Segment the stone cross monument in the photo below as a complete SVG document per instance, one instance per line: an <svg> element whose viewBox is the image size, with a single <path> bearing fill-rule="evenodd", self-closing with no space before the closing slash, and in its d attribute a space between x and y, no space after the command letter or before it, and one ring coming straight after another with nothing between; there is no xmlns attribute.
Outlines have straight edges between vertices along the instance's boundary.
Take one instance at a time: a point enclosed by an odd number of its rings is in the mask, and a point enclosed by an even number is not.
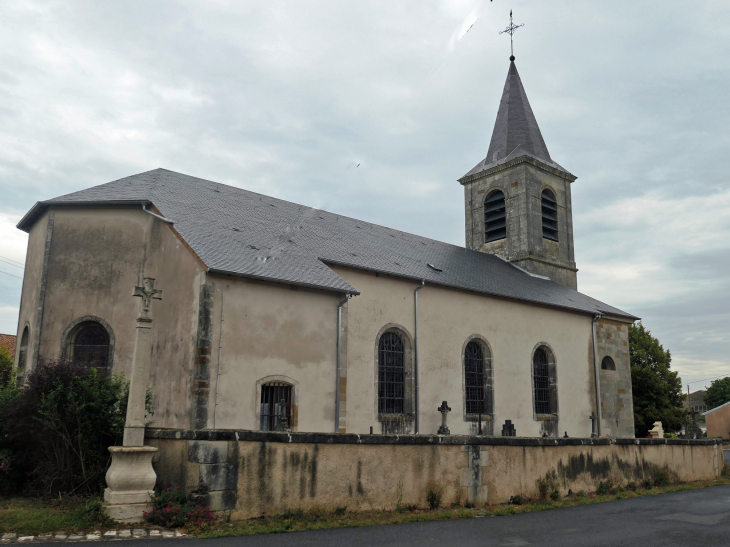
<svg viewBox="0 0 730 547"><path fill-rule="evenodd" d="M447 414L452 410L448 406L446 401L443 401L441 405L437 410L442 414L442 424L439 428L437 432L438 435L450 435L450 431L447 425Z"/></svg>
<svg viewBox="0 0 730 547"><path fill-rule="evenodd" d="M154 278L144 278L142 287L134 286L133 296L142 298L142 308L136 322L136 336L123 441L123 446L109 447L113 460L106 476L107 487L104 494L106 510L110 517L121 522L137 522L143 520L143 511L149 510L150 496L154 488L156 477L151 461L156 448L144 445L145 415L145 402L150 370L150 358L152 319L150 315L150 305L152 299L162 300L162 290L154 288Z"/></svg>

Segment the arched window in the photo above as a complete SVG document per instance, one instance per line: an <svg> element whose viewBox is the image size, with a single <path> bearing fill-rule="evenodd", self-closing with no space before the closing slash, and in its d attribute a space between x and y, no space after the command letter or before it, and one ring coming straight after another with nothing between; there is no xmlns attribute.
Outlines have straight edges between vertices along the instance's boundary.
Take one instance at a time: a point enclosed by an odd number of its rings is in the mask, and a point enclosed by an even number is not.
<svg viewBox="0 0 730 547"><path fill-rule="evenodd" d="M506 218L505 197L502 191L496 190L488 195L484 204L485 226L485 243L500 240L506 238Z"/></svg>
<svg viewBox="0 0 730 547"><path fill-rule="evenodd" d="M27 325L24 329L21 337L20 346L18 357L18 368L21 373L24 371L27 365L27 360L29 340L29 328Z"/></svg>
<svg viewBox="0 0 730 547"><path fill-rule="evenodd" d="M488 359L482 346L477 341L473 340L466 345L464 357L465 389L465 402L467 415L491 414L491 398L487 392L487 382L488 378L491 374L491 367L489 367Z"/></svg>
<svg viewBox="0 0 730 547"><path fill-rule="evenodd" d="M269 382L261 386L260 419L260 430L265 431L285 430L291 428L292 424L292 385L282 382Z"/></svg>
<svg viewBox="0 0 730 547"><path fill-rule="evenodd" d="M542 228L543 238L558 242L558 213L557 202L553 193L548 189L544 189L541 196Z"/></svg>
<svg viewBox="0 0 730 547"><path fill-rule="evenodd" d="M533 378L534 394L535 414L551 414L551 396L550 383L549 364L547 351L541 347L536 350L533 357Z"/></svg>
<svg viewBox="0 0 730 547"><path fill-rule="evenodd" d="M73 338L72 344L73 344L71 355L74 362L91 366L98 368L103 368L107 367L109 363L110 343L109 334L103 326L94 322L87 322L80 325Z"/></svg>
<svg viewBox="0 0 730 547"><path fill-rule="evenodd" d="M388 331L379 338L378 349L378 414L400 414L404 412L405 392L405 349L403 341L398 333Z"/></svg>
<svg viewBox="0 0 730 547"><path fill-rule="evenodd" d="M601 369L604 370L611 370L615 371L616 369L615 363L611 357L609 356L605 356L602 361L601 365Z"/></svg>

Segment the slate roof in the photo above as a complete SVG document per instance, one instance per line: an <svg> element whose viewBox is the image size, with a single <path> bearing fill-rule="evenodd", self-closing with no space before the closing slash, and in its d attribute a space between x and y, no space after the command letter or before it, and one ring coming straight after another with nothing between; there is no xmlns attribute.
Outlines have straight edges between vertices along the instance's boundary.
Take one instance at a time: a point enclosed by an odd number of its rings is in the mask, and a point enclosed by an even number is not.
<svg viewBox="0 0 730 547"><path fill-rule="evenodd" d="M634 316L549 280L531 275L498 257L255 193L238 188L162 169L156 169L36 204L18 224L18 228L28 232L37 217L50 205L93 204L153 204L167 218L173 221L175 229L211 272L225 273L354 294L358 291L326 265L337 264L470 291L593 314L608 314L634 320Z"/></svg>
<svg viewBox="0 0 730 547"><path fill-rule="evenodd" d="M489 147L486 158L481 161L462 178L476 174L525 155L532 157L552 167L571 175L568 171L552 160L530 105L514 61L511 61Z"/></svg>

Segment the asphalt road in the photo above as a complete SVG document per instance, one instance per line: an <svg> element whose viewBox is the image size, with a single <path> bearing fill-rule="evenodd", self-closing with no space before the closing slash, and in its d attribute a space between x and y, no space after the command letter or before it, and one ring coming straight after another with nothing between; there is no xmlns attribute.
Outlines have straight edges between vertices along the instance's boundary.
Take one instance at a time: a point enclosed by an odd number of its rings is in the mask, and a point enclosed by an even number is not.
<svg viewBox="0 0 730 547"><path fill-rule="evenodd" d="M241 537L211 539L141 540L126 542L137 547L161 547L160 543L180 543L182 547L248 547L299 546L348 547L371 546L386 547L428 545L468 547L475 546L522 546L533 545L566 547L579 546L645 546L730 546L730 485L697 490L620 500L592 505L529 514L345 529L298 532ZM121 543L115 541L115 547L123 547Z"/></svg>

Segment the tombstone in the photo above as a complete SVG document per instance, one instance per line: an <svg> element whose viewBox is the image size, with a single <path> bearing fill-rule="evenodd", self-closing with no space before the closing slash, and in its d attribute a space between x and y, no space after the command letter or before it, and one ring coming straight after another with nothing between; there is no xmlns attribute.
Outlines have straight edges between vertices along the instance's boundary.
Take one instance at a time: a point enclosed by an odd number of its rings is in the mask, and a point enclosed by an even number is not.
<svg viewBox="0 0 730 547"><path fill-rule="evenodd" d="M502 428L502 436L511 437L516 437L516 430L514 426L511 421L512 420L506 420Z"/></svg>
<svg viewBox="0 0 730 547"><path fill-rule="evenodd" d="M657 421L653 423L654 427L650 430L649 431L649 436L652 438L663 438L664 434L662 424L660 421Z"/></svg>
<svg viewBox="0 0 730 547"><path fill-rule="evenodd" d="M450 431L447 425L447 414L452 410L448 406L446 401L443 401L441 405L437 410L442 414L442 423L437 432L438 435L450 435Z"/></svg>
<svg viewBox="0 0 730 547"><path fill-rule="evenodd" d="M140 314L136 321L136 333L123 442L123 446L108 447L113 459L106 475L107 487L104 492L105 510L112 519L121 522L141 522L144 518L143 511L150 511L150 498L156 482L156 474L152 466L151 460L157 448L144 445L146 391L149 380L150 367L152 319L150 315L151 299L161 300L163 291L154 288L154 278L144 278L142 287L135 286L132 296L142 298Z"/></svg>
<svg viewBox="0 0 730 547"><path fill-rule="evenodd" d="M597 420L598 420L597 416L595 412L591 412L591 414L589 418L591 421L591 427L592 429L591 438L593 438L597 437Z"/></svg>

